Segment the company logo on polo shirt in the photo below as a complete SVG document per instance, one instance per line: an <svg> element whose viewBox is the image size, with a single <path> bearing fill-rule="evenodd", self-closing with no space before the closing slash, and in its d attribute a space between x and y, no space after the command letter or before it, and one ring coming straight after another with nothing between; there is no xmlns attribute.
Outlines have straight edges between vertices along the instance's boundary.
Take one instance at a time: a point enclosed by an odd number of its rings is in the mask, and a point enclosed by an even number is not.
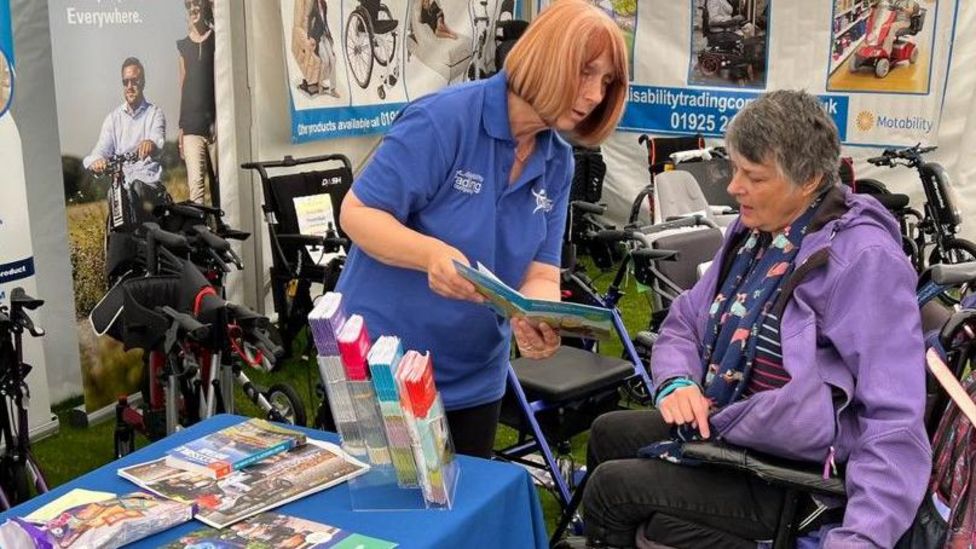
<svg viewBox="0 0 976 549"><path fill-rule="evenodd" d="M467 194L479 194L482 188L484 177L478 174L468 171L459 170L455 173L453 185L454 189Z"/></svg>
<svg viewBox="0 0 976 549"><path fill-rule="evenodd" d="M535 213L541 210L545 213L549 213L553 207L553 202L547 195L545 188L537 190L533 190L532 193L536 201L536 206L532 213Z"/></svg>

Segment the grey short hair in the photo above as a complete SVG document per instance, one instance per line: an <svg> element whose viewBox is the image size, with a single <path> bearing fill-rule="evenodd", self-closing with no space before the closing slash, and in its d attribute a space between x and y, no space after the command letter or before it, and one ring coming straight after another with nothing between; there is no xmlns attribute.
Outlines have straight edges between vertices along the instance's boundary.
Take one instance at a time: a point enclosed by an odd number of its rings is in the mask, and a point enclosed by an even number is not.
<svg viewBox="0 0 976 549"><path fill-rule="evenodd" d="M726 132L726 146L752 163L761 163L772 157L781 174L793 185L799 185L817 176L822 176L820 190L826 189L837 182L840 157L840 143L838 129L818 99L813 95L801 90L778 90L763 94L743 108L732 120Z"/></svg>

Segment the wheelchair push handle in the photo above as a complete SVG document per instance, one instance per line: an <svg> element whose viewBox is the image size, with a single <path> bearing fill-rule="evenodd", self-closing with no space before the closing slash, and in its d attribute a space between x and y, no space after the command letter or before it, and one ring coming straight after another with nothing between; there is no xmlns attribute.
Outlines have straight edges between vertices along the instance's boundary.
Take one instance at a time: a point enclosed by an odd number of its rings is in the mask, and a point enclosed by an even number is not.
<svg viewBox="0 0 976 549"><path fill-rule="evenodd" d="M661 260L666 261L675 261L679 259L680 254L677 250L646 248L641 248L631 252L631 256L636 260L639 259L650 261L657 261Z"/></svg>
<svg viewBox="0 0 976 549"><path fill-rule="evenodd" d="M9 315L4 315L0 310L0 324L9 323L19 330L25 330L34 337L40 337L45 334L44 330L35 325L25 310L34 310L43 305L44 301L30 296L21 287L17 287L11 290Z"/></svg>
<svg viewBox="0 0 976 549"><path fill-rule="evenodd" d="M151 222L145 222L143 225L149 237L155 242L167 248L188 250L190 246L187 238L182 235L163 230L157 223Z"/></svg>
<svg viewBox="0 0 976 549"><path fill-rule="evenodd" d="M209 327L199 322L191 315L179 312L169 306L163 306L156 309L168 318L182 330L188 337L197 341L202 341L206 339L209 334Z"/></svg>
<svg viewBox="0 0 976 549"><path fill-rule="evenodd" d="M615 244L613 243L628 241L637 239L634 231L624 230L607 229L596 231L593 235L594 239L607 244Z"/></svg>
<svg viewBox="0 0 976 549"><path fill-rule="evenodd" d="M593 203L582 201L572 201L570 204L572 208L586 214L603 215L606 211L606 205Z"/></svg>
<svg viewBox="0 0 976 549"><path fill-rule="evenodd" d="M224 252L230 249L230 245L228 241L215 234L205 225L193 225L192 230L196 237L205 244L208 248L217 252Z"/></svg>
<svg viewBox="0 0 976 549"><path fill-rule="evenodd" d="M351 163L345 155L339 154L330 154L328 155L320 155L308 157L298 158L297 159L290 155L286 155L282 160L268 161L253 161L240 164L242 169L258 170L262 175L266 175L265 169L274 168L292 167L305 164L334 161L342 162L345 167L351 171L352 169Z"/></svg>

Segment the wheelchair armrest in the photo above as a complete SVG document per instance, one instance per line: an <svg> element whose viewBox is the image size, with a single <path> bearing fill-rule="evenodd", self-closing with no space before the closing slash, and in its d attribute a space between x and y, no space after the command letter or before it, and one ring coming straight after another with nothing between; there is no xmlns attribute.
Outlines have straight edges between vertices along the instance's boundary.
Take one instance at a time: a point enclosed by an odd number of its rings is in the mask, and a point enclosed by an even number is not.
<svg viewBox="0 0 976 549"><path fill-rule="evenodd" d="M824 479L822 475L822 467L816 464L794 461L767 455L748 449L717 441L686 442L683 447L683 455L687 458L697 460L707 465L734 469L752 474L771 484L799 491L846 498L846 491L843 479L838 477Z"/></svg>
<svg viewBox="0 0 976 549"><path fill-rule="evenodd" d="M631 257L636 261L645 261L650 262L662 260L665 261L675 261L679 259L679 252L675 250L647 248L642 248L631 252Z"/></svg>
<svg viewBox="0 0 976 549"><path fill-rule="evenodd" d="M326 238L316 235L294 234L277 234L276 236L280 241L288 243L294 243L306 246L324 246Z"/></svg>
<svg viewBox="0 0 976 549"><path fill-rule="evenodd" d="M228 227L221 227L217 232L218 236L225 239L242 241L246 240L250 237L250 233L248 232L230 228Z"/></svg>

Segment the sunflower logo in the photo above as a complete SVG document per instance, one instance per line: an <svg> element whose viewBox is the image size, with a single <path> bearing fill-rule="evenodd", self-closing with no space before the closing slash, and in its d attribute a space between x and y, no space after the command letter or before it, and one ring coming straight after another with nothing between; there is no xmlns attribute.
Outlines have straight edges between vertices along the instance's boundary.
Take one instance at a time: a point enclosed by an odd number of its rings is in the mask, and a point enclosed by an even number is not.
<svg viewBox="0 0 976 549"><path fill-rule="evenodd" d="M875 116L872 112L868 111L861 111L856 118L856 123L857 127L860 131L865 132L870 130L874 127L875 123Z"/></svg>

